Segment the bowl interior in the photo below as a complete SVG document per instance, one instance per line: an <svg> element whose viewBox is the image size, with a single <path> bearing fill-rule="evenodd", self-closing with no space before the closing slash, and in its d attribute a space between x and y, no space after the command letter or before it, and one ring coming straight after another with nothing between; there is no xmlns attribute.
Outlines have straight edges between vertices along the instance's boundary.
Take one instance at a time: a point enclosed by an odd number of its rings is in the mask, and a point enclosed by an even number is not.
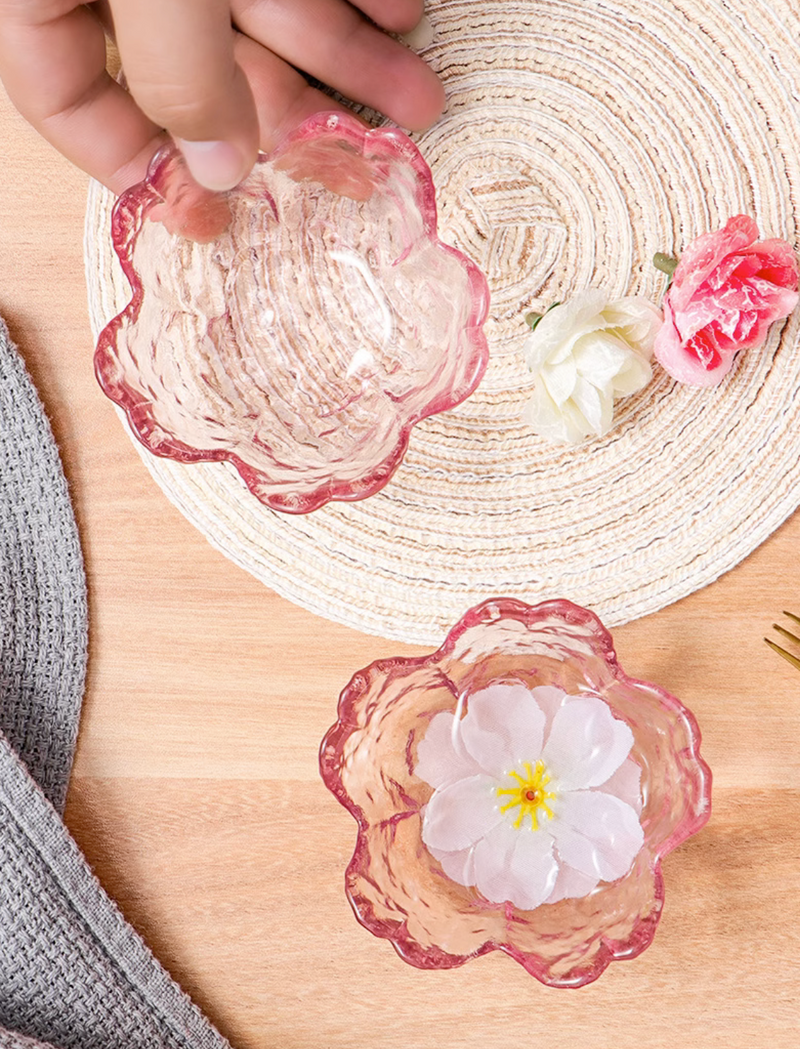
<svg viewBox="0 0 800 1049"><path fill-rule="evenodd" d="M168 151L156 160L147 181L121 198L114 219L114 241L135 292L132 304L102 333L95 361L105 391L125 408L135 432L154 452L184 461L230 458L257 495L271 499L356 498L385 482L402 457L412 424L459 402L475 387L485 366L487 351L480 329L487 307L485 280L465 257L437 240L434 191L429 172L413 144L398 131L368 130L352 118L329 114L306 123L271 155L261 157L251 175L229 195L211 195L193 184L178 151Z"/></svg>

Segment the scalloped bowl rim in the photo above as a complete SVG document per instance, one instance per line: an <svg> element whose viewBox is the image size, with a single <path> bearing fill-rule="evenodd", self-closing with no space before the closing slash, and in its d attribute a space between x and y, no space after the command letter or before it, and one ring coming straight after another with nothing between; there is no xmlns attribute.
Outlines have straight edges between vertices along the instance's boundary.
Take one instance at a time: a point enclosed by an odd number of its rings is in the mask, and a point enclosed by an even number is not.
<svg viewBox="0 0 800 1049"><path fill-rule="evenodd" d="M494 598L471 607L449 631L441 646L431 654L414 657L396 657L376 660L354 675L340 695L337 720L323 737L319 752L320 775L328 789L355 819L358 827L356 846L345 873L346 894L358 922L377 937L390 940L401 958L421 969L455 968L495 950L506 953L543 984L555 987L582 987L596 980L613 961L633 960L652 943L664 904L665 892L661 861L679 845L702 829L710 817L712 772L700 754L702 736L695 715L673 695L657 685L627 675L618 662L611 634L594 613L566 599L552 599L532 606L513 598ZM397 919L373 919L361 913L351 887L354 876L364 872L364 858L370 852L363 833L371 825L345 790L331 752L340 753L336 743L345 740L353 731L352 711L373 677L402 665L409 668L432 666L453 652L459 639L468 629L505 618L519 618L526 624L554 614L577 625L591 625L595 632L589 641L621 684L654 693L661 702L685 721L691 743L690 751L698 769L700 807L695 816L686 815L652 855L651 869L654 879L654 908L646 917L638 919L625 943L603 938L590 966L578 969L574 980L548 978L546 965L536 965L534 956L506 943L489 940L468 955L451 955L439 947L422 948ZM506 913L509 918L514 908L506 902ZM596 642L608 649L600 652Z"/></svg>
<svg viewBox="0 0 800 1049"><path fill-rule="evenodd" d="M355 501L369 497L384 487L405 457L412 428L426 418L457 406L473 393L483 377L489 360L488 342L482 328L488 316L490 293L486 276L467 255L439 239L435 189L430 168L411 139L396 128L370 128L346 113L324 111L311 117L290 132L272 152L259 154L258 164L278 158L302 134L336 132L366 148L367 142L380 151L402 156L413 168L419 184L427 190L418 201L424 230L436 247L459 260L467 274L471 309L468 323L463 326L467 348L471 354L471 366L463 384L454 390L436 393L428 403L403 423L394 450L357 482L322 482L304 498L301 508L279 496L257 494L265 475L251 467L234 451L197 449L172 436L155 446L147 438L158 427L145 399L133 393L124 383L112 387L103 370L112 355L118 329L126 321L136 324L146 291L131 260L141 227L123 242L120 233L125 217L140 205L143 216L164 198L153 189L152 182L174 153L174 146L162 147L151 161L146 178L124 192L113 207L111 223L112 239L120 264L132 290L131 302L100 331L94 355L95 376L104 393L124 412L132 434L152 454L184 464L203 462L229 462L239 473L248 489L265 505L274 510L298 514L310 513L331 501Z"/></svg>

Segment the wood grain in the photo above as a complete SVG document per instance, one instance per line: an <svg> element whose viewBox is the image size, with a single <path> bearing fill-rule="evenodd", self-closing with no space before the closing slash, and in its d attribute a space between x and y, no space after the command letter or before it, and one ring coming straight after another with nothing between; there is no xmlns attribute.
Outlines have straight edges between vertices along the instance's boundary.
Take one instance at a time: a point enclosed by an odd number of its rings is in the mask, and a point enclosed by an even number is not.
<svg viewBox="0 0 800 1049"><path fill-rule="evenodd" d="M597 983L576 992L546 990L499 953L444 974L415 971L356 923L343 896L342 875L355 838L352 820L327 793L317 775L317 744L334 716L337 695L354 671L376 657L414 650L329 623L278 598L211 548L160 494L94 381L82 266L82 223L87 182L29 129L2 98L0 128L4 159L0 198L0 305L48 410L64 460L83 540L90 589L91 639L89 681L66 820L104 885L171 972L239 1049L350 1049L545 1046L549 1049L685 1046L733 1049L794 1046L800 1010L800 675L770 653L760 639L781 608L800 610L800 517L798 513L742 565L699 594L615 632L620 659L632 675L656 681L685 700L698 716L715 779L714 812L708 827L664 863L668 902L654 944L638 960L612 966Z"/></svg>

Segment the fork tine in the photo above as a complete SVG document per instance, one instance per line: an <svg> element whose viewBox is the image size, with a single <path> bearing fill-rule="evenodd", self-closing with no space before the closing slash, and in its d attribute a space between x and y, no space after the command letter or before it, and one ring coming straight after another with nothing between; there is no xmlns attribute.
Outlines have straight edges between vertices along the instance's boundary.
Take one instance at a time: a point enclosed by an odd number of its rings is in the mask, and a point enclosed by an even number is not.
<svg viewBox="0 0 800 1049"><path fill-rule="evenodd" d="M800 670L800 658L788 652L774 642L767 638L764 639L767 645L774 651L797 669Z"/></svg>
<svg viewBox="0 0 800 1049"><path fill-rule="evenodd" d="M780 634L790 640L796 642L800 644L800 637L794 634L782 627L776 623L773 623L773 628Z"/></svg>
<svg viewBox="0 0 800 1049"><path fill-rule="evenodd" d="M786 611L782 613L795 623L800 624L800 616Z"/></svg>

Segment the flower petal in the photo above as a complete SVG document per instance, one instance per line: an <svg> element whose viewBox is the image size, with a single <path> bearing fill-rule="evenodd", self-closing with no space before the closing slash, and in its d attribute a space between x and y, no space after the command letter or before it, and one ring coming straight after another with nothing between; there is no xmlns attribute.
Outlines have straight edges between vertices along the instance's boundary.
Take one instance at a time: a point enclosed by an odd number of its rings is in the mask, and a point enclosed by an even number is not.
<svg viewBox="0 0 800 1049"><path fill-rule="evenodd" d="M758 224L749 216L737 215L728 221L723 229L700 235L685 248L674 274L669 294L677 310L685 309L697 289L710 277L717 266L731 253L740 253L756 241L758 234Z"/></svg>
<svg viewBox="0 0 800 1049"><path fill-rule="evenodd" d="M454 852L464 849L478 841L503 819L499 811L499 799L496 792L496 783L491 777L479 775L450 784L435 791L424 810L422 837L424 844L432 849Z"/></svg>
<svg viewBox="0 0 800 1049"><path fill-rule="evenodd" d="M451 852L430 848L430 852L439 863L447 876L453 881L464 886L471 886L475 884L474 865L473 857L474 847L471 846L462 850Z"/></svg>
<svg viewBox="0 0 800 1049"><path fill-rule="evenodd" d="M663 320L661 310L648 300L641 296L629 296L611 302L603 309L603 317L606 328L615 334L644 357L649 358L652 353L653 342Z"/></svg>
<svg viewBox="0 0 800 1049"><path fill-rule="evenodd" d="M575 346L574 357L578 371L597 387L604 387L611 384L614 378L624 365L631 353L630 348L614 335L604 331L598 331L583 336Z"/></svg>
<svg viewBox="0 0 800 1049"><path fill-rule="evenodd" d="M585 421L586 432L602 437L610 428L613 412L613 400L611 389L599 389L580 375L576 382L572 402Z"/></svg>
<svg viewBox="0 0 800 1049"><path fill-rule="evenodd" d="M535 329L527 339L523 347L529 366L533 372L538 372L548 363L554 363L564 358L565 350L569 351L576 336L599 327L602 323L599 315L606 302L605 295L598 289L590 289L575 295L546 312Z"/></svg>
<svg viewBox="0 0 800 1049"><path fill-rule="evenodd" d="M633 735L629 726L613 716L607 704L599 696L577 696L574 701L564 705L555 715L550 733L541 755L559 790L572 790L597 786L605 782L619 767L628 755L633 744Z"/></svg>
<svg viewBox="0 0 800 1049"><path fill-rule="evenodd" d="M793 290L797 288L798 280L798 262L794 248L784 240L774 238L753 245L749 251L759 259L759 276L779 287Z"/></svg>
<svg viewBox="0 0 800 1049"><path fill-rule="evenodd" d="M435 788L441 787L448 783L480 774L480 768L465 754L461 754L455 749L453 735L456 724L454 715L444 710L433 717L417 749L417 762L414 771L417 776Z"/></svg>
<svg viewBox="0 0 800 1049"><path fill-rule="evenodd" d="M733 360L733 355L723 357L717 367L708 370L697 357L684 347L681 335L676 326L669 298L665 302L665 322L656 338L654 346L655 357L668 374L679 382L696 387L709 387L718 384L731 367Z"/></svg>
<svg viewBox="0 0 800 1049"><path fill-rule="evenodd" d="M474 851L474 871L476 888L488 900L495 903L509 901L520 910L531 910L543 903L552 892L558 875L558 865L553 852L553 837L544 830L516 829L505 820L476 845Z"/></svg>
<svg viewBox="0 0 800 1049"><path fill-rule="evenodd" d="M562 410L549 395L542 380L538 378L533 394L523 412L523 422L531 427L536 434L556 443L577 443L583 439L587 432L584 421L577 412L570 412L571 402L567 402Z"/></svg>
<svg viewBox="0 0 800 1049"><path fill-rule="evenodd" d="M552 721L557 711L565 703L570 701L570 697L560 687L549 685L533 687L531 694L544 714L545 718L544 734L546 738L549 733Z"/></svg>
<svg viewBox="0 0 800 1049"><path fill-rule="evenodd" d="M561 861L557 879L553 890L546 900L546 904L552 904L568 898L581 898L588 895L597 885L599 881L599 877L587 875L574 869L566 863Z"/></svg>
<svg viewBox="0 0 800 1049"><path fill-rule="evenodd" d="M557 405L562 406L573 393L577 377L577 368L574 357L570 356L557 364L548 366L542 370L541 377L550 396Z"/></svg>
<svg viewBox="0 0 800 1049"><path fill-rule="evenodd" d="M614 881L627 873L635 856L642 847L644 836L637 815L631 807L616 797L597 791L573 791L564 793L559 800L557 812L549 827L554 837L559 858L580 873L607 881Z"/></svg>
<svg viewBox="0 0 800 1049"><path fill-rule="evenodd" d="M626 396L639 391L649 382L652 376L652 368L648 360L643 357L633 354L628 356L625 365L616 375L613 382L613 390L615 397Z"/></svg>
<svg viewBox="0 0 800 1049"><path fill-rule="evenodd" d="M469 754L487 773L499 779L520 762L538 760L542 750L545 717L528 688L520 683L506 683L493 685L469 696L467 713L460 723L461 738Z"/></svg>
<svg viewBox="0 0 800 1049"><path fill-rule="evenodd" d="M633 808L637 815L641 814L643 805L641 789L641 768L633 759L627 758L611 777L596 789L615 796Z"/></svg>

